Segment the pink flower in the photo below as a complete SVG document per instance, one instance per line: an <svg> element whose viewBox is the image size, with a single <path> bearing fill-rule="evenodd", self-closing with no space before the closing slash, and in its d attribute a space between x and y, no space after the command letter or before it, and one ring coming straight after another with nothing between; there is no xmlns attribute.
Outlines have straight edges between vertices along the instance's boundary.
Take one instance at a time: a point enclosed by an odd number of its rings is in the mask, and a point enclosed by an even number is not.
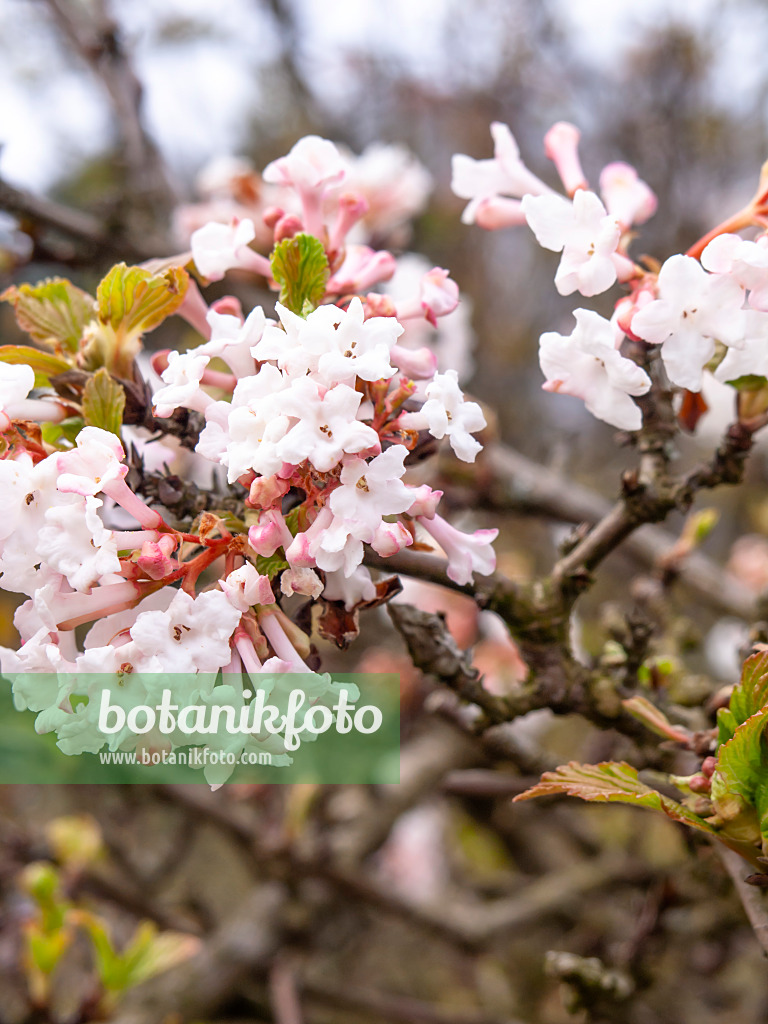
<svg viewBox="0 0 768 1024"><path fill-rule="evenodd" d="M229 601L235 608L244 613L255 605L264 605L273 604L275 599L269 578L265 575L260 574L250 562L246 562L242 567L230 573L226 578L219 581L219 585Z"/></svg>
<svg viewBox="0 0 768 1024"><path fill-rule="evenodd" d="M622 162L615 162L604 166L600 176L600 191L607 210L622 226L626 230L632 225L645 223L656 211L658 203L655 195L648 185L639 178L636 170L632 166Z"/></svg>
<svg viewBox="0 0 768 1024"><path fill-rule="evenodd" d="M302 203L305 231L318 237L323 233L322 199L328 187L341 183L346 173L346 163L333 143L312 134L299 140L293 147L288 155L270 163L264 170L263 179L267 182L295 188Z"/></svg>
<svg viewBox="0 0 768 1024"><path fill-rule="evenodd" d="M457 308L459 301L459 289L457 284L450 278L447 270L435 267L422 277L420 292L420 299L421 305L425 312L426 318L433 326L437 327L437 317L441 317L452 312Z"/></svg>
<svg viewBox="0 0 768 1024"><path fill-rule="evenodd" d="M444 551L448 561L447 576L459 585L467 585L473 583L473 574L490 575L496 570L496 557L491 545L500 532L496 529L480 529L471 534L466 534L453 527L438 514L431 519L419 518L418 521Z"/></svg>
<svg viewBox="0 0 768 1024"><path fill-rule="evenodd" d="M491 126L491 132L494 142L494 158L479 161L462 154L454 155L452 159L452 191L459 197L470 200L462 215L462 222L468 224L475 222L478 210L483 202L501 196L517 198L527 195L544 195L553 191L524 166L521 160L516 142L508 126L495 121Z"/></svg>

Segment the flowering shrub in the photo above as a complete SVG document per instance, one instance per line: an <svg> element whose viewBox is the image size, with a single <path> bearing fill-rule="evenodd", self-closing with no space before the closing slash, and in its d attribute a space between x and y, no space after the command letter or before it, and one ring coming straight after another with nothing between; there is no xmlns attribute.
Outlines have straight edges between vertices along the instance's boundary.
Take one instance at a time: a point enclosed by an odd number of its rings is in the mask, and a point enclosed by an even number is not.
<svg viewBox="0 0 768 1024"><path fill-rule="evenodd" d="M599 194L587 187L574 126L555 124L544 141L562 183L561 195L526 169L508 126L493 124L494 159L453 158L453 190L468 201L462 220L491 230L527 224L540 245L560 255L554 281L560 295L597 296L618 283L624 288L611 318L577 308L572 334L544 333L539 344L545 391L579 397L592 415L619 429L639 453L639 465L624 475L619 503L590 531L577 536L545 579L522 584L494 574L496 529L461 532L438 511L442 494L409 470L441 440L465 463L475 463L486 418L480 404L465 398L456 368L438 363L440 322L457 311L460 291L446 269L426 269L408 294L386 291L398 268L397 256L374 245L378 232L399 230L425 199L426 175L402 151L379 148L356 160L325 139L307 136L259 175L244 165L209 172L210 221L193 228L186 253L108 272L93 298L61 278L9 289L4 295L33 344L0 348L0 497L0 586L27 597L15 615L19 648L0 648L1 669L13 677L16 706L38 712L37 731L55 731L66 754L100 750L107 738L97 729L93 673L109 671L124 681L124 706L155 702L142 674L186 672L193 682L177 701L244 704L244 682L277 693L283 673L309 674L308 699L331 706L339 684L317 670L308 632L282 606L295 593L319 608L317 629L345 646L361 610L388 602L399 587L395 578L373 579L370 567L414 574L467 591L504 619L528 667L528 678L500 695L492 693L442 638L434 616L392 612L418 666L442 678L482 712L478 731L540 707L579 714L637 737L641 723L699 757L700 768L687 778L667 776L684 794L679 802L641 782L627 763L564 766L520 798L556 792L650 806L717 837L757 865L768 850L763 749L765 656L752 657L717 731L680 727L642 696L621 698L634 681L626 648L609 670L576 659L568 639L572 607L605 556L640 525L689 508L698 490L738 479L754 433L768 421L768 169L749 206L666 262L630 255L635 229L655 213L656 197L630 166L613 162L600 173ZM737 418L709 465L683 476L671 469L673 438L684 427L692 431L704 406L699 394L708 373L733 387ZM198 515L175 514L172 487L139 456L137 426L192 450L191 472L200 480L226 478L225 488L197 486L204 499ZM204 288L230 274L262 279L280 296L273 310L244 310L233 295L206 303ZM202 340L186 350L142 354L142 337L172 315L185 318ZM680 540L679 561L699 542L708 527L699 519ZM287 756L279 741L253 735L237 741ZM112 750L136 747L138 737L120 731L109 739ZM203 218L193 206L178 213L178 232ZM190 738L149 736L143 742L188 743ZM206 771L209 782L224 782L229 772ZM39 673L55 673L56 683L36 681ZM615 700L601 697L606 678Z"/></svg>

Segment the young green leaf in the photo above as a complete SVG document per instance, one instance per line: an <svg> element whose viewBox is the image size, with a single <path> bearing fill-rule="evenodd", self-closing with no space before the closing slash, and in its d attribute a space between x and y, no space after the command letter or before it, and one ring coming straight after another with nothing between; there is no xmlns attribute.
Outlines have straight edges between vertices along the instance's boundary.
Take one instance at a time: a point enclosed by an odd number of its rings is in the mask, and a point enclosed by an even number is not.
<svg viewBox="0 0 768 1024"><path fill-rule="evenodd" d="M110 376L106 369L102 367L88 380L83 393L82 407L86 425L99 427L116 434L119 438L126 398L124 387Z"/></svg>
<svg viewBox="0 0 768 1024"><path fill-rule="evenodd" d="M321 242L313 236L301 233L276 245L271 258L272 275L277 283L281 285L280 302L290 310L301 316L305 316L320 304L324 295L327 281L330 273L328 260Z"/></svg>
<svg viewBox="0 0 768 1024"><path fill-rule="evenodd" d="M34 286L25 284L8 288L0 296L0 301L7 301L13 304L15 316L19 327L34 340L53 348L60 346L72 353L77 352L86 326L94 317L94 298L64 278L49 278Z"/></svg>
<svg viewBox="0 0 768 1024"><path fill-rule="evenodd" d="M763 734L768 723L768 707L762 709L738 726L732 737L718 749L716 769L712 777L711 798L715 813L725 826L729 834L740 839L757 839L757 818L755 809L757 789L763 787L768 779L768 762L764 746Z"/></svg>
<svg viewBox="0 0 768 1024"><path fill-rule="evenodd" d="M141 267L121 263L113 267L98 286L97 295L98 316L103 324L109 324L116 332L121 331L126 334L143 333L154 328L180 307L189 285L189 276L183 268L174 266L160 273L153 273Z"/></svg>
<svg viewBox="0 0 768 1024"><path fill-rule="evenodd" d="M69 363L55 355L29 346L17 345L19 346L6 345L0 347L0 361L11 364L31 366L35 373L35 387L46 387L50 385L50 377L69 371L72 367Z"/></svg>
<svg viewBox="0 0 768 1024"><path fill-rule="evenodd" d="M541 796L560 794L575 796L590 802L617 802L644 807L662 812L670 818L711 834L715 834L715 829L704 820L684 806L641 782L636 769L624 762L607 762L591 765L570 762L554 771L545 773L538 784L514 798L515 802Z"/></svg>
<svg viewBox="0 0 768 1024"><path fill-rule="evenodd" d="M740 682L735 688L731 696L729 708L738 724L744 723L753 715L762 709L768 702L768 652L759 652L751 656L745 661Z"/></svg>

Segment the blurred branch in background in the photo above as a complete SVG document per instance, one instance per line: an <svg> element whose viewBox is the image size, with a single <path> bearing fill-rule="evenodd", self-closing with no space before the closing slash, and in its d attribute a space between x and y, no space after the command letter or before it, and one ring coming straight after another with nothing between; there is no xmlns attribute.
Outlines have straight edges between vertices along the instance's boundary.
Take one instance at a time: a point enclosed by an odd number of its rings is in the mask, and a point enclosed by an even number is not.
<svg viewBox="0 0 768 1024"><path fill-rule="evenodd" d="M39 0L45 4L74 51L101 82L109 98L114 116L113 123L117 136L115 161L119 169L126 209L114 211L123 220L121 231L136 243L139 237L147 248L162 252L168 248L167 236L163 231L175 202L168 175L160 150L145 128L142 117L142 86L134 71L119 25L107 8L106 0L92 0L86 8L75 0Z"/></svg>

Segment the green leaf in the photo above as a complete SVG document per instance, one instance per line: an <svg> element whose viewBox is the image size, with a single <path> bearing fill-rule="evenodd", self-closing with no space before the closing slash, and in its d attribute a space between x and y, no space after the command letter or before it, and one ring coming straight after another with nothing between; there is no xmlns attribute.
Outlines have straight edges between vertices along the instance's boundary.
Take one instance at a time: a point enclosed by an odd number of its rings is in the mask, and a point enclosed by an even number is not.
<svg viewBox="0 0 768 1024"><path fill-rule="evenodd" d="M749 657L744 663L740 683L735 687L730 700L729 709L738 724L746 722L749 718L768 704L768 652L760 652Z"/></svg>
<svg viewBox="0 0 768 1024"><path fill-rule="evenodd" d="M12 302L18 326L33 339L51 347L56 347L57 343L73 353L78 351L85 326L94 318L94 298L64 278L49 278L36 285L23 284L6 289L0 296L0 300Z"/></svg>
<svg viewBox="0 0 768 1024"><path fill-rule="evenodd" d="M768 706L760 710L738 726L732 737L718 749L716 768L712 778L711 799L717 815L725 821L730 822L741 816L747 807L754 807L757 788L768 776L768 765L763 744L763 734L768 721Z"/></svg>
<svg viewBox="0 0 768 1024"><path fill-rule="evenodd" d="M152 329L177 310L182 303L189 285L189 276L183 268L175 266L158 273L153 273L141 267L121 263L113 267L98 286L97 295L98 316L102 323L110 325L114 330L129 334L146 332Z"/></svg>
<svg viewBox="0 0 768 1024"><path fill-rule="evenodd" d="M266 575L271 580L281 572L289 567L288 562L281 556L277 554L266 556L257 555L255 559L257 571L262 575Z"/></svg>
<svg viewBox="0 0 768 1024"><path fill-rule="evenodd" d="M328 260L321 242L313 236L301 233L276 245L271 257L272 274L276 282L281 285L280 302L293 312L304 317L320 304L324 296L326 285L330 272Z"/></svg>
<svg viewBox="0 0 768 1024"><path fill-rule="evenodd" d="M35 373L35 387L46 387L50 385L50 377L71 370L71 364L50 353L28 346L16 346L6 345L0 347L0 361L10 364L31 366Z"/></svg>
<svg viewBox="0 0 768 1024"><path fill-rule="evenodd" d="M732 738L739 723L731 711L725 708L720 708L717 712L717 725L718 729L717 744L719 746Z"/></svg>
<svg viewBox="0 0 768 1024"><path fill-rule="evenodd" d="M43 440L47 443L62 448L73 447L80 431L85 425L83 418L78 416L68 418L58 423L41 423L41 431ZM62 446L62 441L68 442Z"/></svg>
<svg viewBox="0 0 768 1024"><path fill-rule="evenodd" d="M768 384L768 380L764 377L759 375L749 374L727 381L726 383L737 390L741 391L743 390L747 391L758 390Z"/></svg>
<svg viewBox="0 0 768 1024"><path fill-rule="evenodd" d="M715 829L705 821L684 806L641 782L636 769L624 762L607 762L591 765L570 762L554 771L545 773L538 784L514 798L515 802L541 796L560 794L575 796L590 802L617 802L644 807L662 812L670 818L711 834L715 834Z"/></svg>
<svg viewBox="0 0 768 1024"><path fill-rule="evenodd" d="M85 424L102 428L111 432L119 437L126 398L123 386L112 378L106 369L100 368L88 381L84 389L82 403Z"/></svg>

